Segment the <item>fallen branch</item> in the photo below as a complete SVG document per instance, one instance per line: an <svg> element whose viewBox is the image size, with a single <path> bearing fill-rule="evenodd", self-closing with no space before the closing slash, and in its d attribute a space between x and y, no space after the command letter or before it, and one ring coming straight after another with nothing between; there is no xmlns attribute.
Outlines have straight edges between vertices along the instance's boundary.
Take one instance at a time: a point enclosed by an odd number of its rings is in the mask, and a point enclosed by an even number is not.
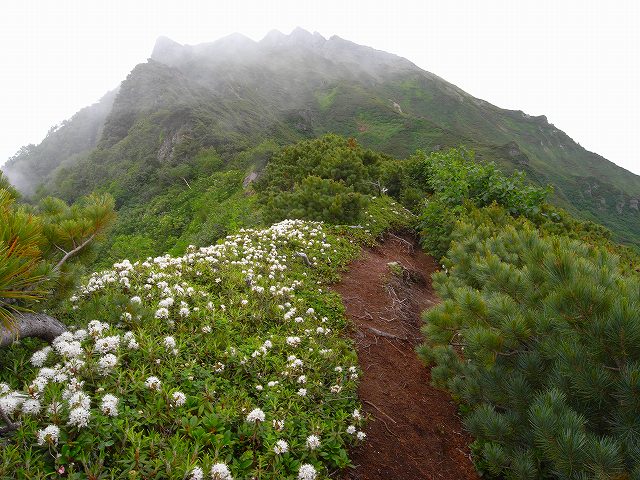
<svg viewBox="0 0 640 480"><path fill-rule="evenodd" d="M367 320L373 320L373 316L368 312L365 309L365 315L355 315L355 317L360 319Z"/></svg>
<svg viewBox="0 0 640 480"><path fill-rule="evenodd" d="M313 267L313 265L306 254L302 252L296 252L296 255L302 259L306 266L311 267Z"/></svg>
<svg viewBox="0 0 640 480"><path fill-rule="evenodd" d="M56 319L48 315L40 313L23 313L19 312L14 315L16 325L16 329L8 329L5 327L0 327L0 348L9 345L18 339L29 337L35 337L50 342L58 336L68 330L66 326Z"/></svg>
<svg viewBox="0 0 640 480"><path fill-rule="evenodd" d="M408 253L413 253L414 249L414 247L411 243L404 239L393 234L394 233L389 233L388 235L406 246Z"/></svg>
<svg viewBox="0 0 640 480"><path fill-rule="evenodd" d="M375 335L387 338L394 339L402 341L407 341L407 337L402 337L382 331L377 329L373 327L365 326L365 328L366 328L373 332Z"/></svg>
<svg viewBox="0 0 640 480"><path fill-rule="evenodd" d="M389 340L388 339L388 343L395 349L403 356L406 357L406 354L399 349L398 347L394 345L394 343Z"/></svg>
<svg viewBox="0 0 640 480"><path fill-rule="evenodd" d="M4 427L0 427L0 435L16 430L20 425L20 423L18 422L13 423L2 409L0 409L0 416L5 423L6 424Z"/></svg>

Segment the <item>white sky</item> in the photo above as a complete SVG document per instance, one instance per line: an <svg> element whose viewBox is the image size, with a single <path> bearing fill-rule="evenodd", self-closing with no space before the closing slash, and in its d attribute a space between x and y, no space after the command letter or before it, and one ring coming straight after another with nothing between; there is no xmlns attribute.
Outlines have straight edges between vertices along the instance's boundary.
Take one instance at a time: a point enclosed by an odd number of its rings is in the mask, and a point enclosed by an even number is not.
<svg viewBox="0 0 640 480"><path fill-rule="evenodd" d="M587 148L640 175L640 156L637 142L640 132L640 1L538 0L531 2L513 1L370 1L325 0L312 2L264 0L188 1L92 0L36 1L4 1L0 10L0 40L3 47L0 81L0 165L24 144L39 143L51 126L73 115L77 110L98 100L105 92L117 86L137 63L146 61L158 36L165 35L180 43L192 44L210 41L237 31L259 41L272 28L288 33L296 26L328 36L335 34L352 41L403 56L474 95L503 108L520 109L531 115L545 114L551 122Z"/></svg>

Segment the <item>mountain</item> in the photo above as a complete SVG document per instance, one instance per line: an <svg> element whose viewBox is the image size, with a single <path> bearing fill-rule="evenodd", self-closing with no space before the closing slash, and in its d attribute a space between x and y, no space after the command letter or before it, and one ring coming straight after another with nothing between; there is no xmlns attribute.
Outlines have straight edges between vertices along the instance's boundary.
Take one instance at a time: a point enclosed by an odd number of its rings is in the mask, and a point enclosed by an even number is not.
<svg viewBox="0 0 640 480"><path fill-rule="evenodd" d="M273 30L258 43L238 33L201 45L181 45L165 37L159 38L148 61L137 65L117 89L49 133L41 145L25 147L2 168L24 192L31 193L41 184L41 193L53 193L70 201L97 188L114 194L119 207L138 205L158 196L169 184L184 187L204 172L201 152L215 152L226 165L242 157L242 168L263 164L274 147L329 132L354 137L364 145L402 159L419 148L427 152L463 144L475 150L477 159L494 161L507 171L522 170L536 183L554 185L554 202L583 218L596 221L612 229L618 240L640 245L640 177L581 147L543 116L533 117L519 111L505 110L477 98L403 58L334 36L328 39L298 28L288 35Z"/></svg>
<svg viewBox="0 0 640 480"><path fill-rule="evenodd" d="M42 142L38 145L31 144L23 147L3 166L3 171L8 174L13 184L26 194L31 195L36 187L60 168L75 165L83 155L88 155L95 147L100 139L105 122L111 110L118 90L116 89L105 94L98 102L79 111L71 118L51 128Z"/></svg>

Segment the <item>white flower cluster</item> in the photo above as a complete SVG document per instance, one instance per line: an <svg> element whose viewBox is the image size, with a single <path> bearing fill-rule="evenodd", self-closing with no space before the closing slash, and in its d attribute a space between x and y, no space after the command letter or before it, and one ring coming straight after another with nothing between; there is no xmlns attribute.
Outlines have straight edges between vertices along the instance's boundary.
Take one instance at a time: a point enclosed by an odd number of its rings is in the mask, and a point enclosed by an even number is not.
<svg viewBox="0 0 640 480"><path fill-rule="evenodd" d="M223 463L217 463L212 466L211 471L212 480L233 480L231 473L227 465Z"/></svg>
<svg viewBox="0 0 640 480"><path fill-rule="evenodd" d="M289 451L289 447L288 443L284 440L278 440L274 446L273 450L275 454L280 455L285 453Z"/></svg>
<svg viewBox="0 0 640 480"><path fill-rule="evenodd" d="M247 415L246 420L247 422L251 423L264 422L265 420L265 414L261 409L257 408L255 408Z"/></svg>
<svg viewBox="0 0 640 480"><path fill-rule="evenodd" d="M38 431L37 438L38 445L43 445L48 444L57 445L59 438L60 431L58 426L54 425L50 425L41 430Z"/></svg>
<svg viewBox="0 0 640 480"><path fill-rule="evenodd" d="M38 431L37 440L40 445L56 444L60 437L60 427L88 428L95 416L117 417L127 411L122 405L128 397L119 389L120 398L101 387L121 378L119 369L133 367L139 362L154 361L162 367L142 370L159 376L143 376L126 388L140 389L142 379L145 388L154 392L165 390L171 407L175 409L186 404L188 395L173 388L172 378L157 368L176 368L206 365L209 373L214 372L226 380L236 376L239 365L252 376L250 385L265 397L257 404L271 405L270 397L285 394L294 396L289 400L303 405L324 397L327 391L339 393L349 380L357 380L357 368L335 366L330 342L332 330L297 293L303 281L292 281L287 271L291 262L300 262L300 258L279 247L292 243L297 251L316 248L308 255L312 262L331 261L326 240L320 225L298 221L286 221L261 231L245 230L217 245L198 249L190 247L185 255L176 258L166 255L133 264L127 260L114 264L113 270L93 274L72 302L79 308L83 308L83 301L101 291L122 293L131 296L123 311L117 312L121 322L112 326L98 320L90 320L86 328L62 334L46 347L31 355L31 364L39 370L25 393L11 392L8 386L0 384L0 409L10 415L40 415L43 410L64 420L40 418L44 430ZM274 319L287 330L230 348L219 358L188 358L192 341L215 340L199 333L207 334L238 318L251 318L253 309L263 305L272 305L278 309ZM297 442L290 444L283 437L274 443L266 442L276 455L297 454ZM219 302L239 276L227 275L227 268L238 273L247 290ZM227 464L216 463L210 470L212 480L233 480ZM304 458L309 458L310 452L321 448L320 431L306 437ZM267 414L258 407L246 414L245 422L257 426L266 421ZM297 477L301 480L314 480L318 474L315 466L307 463L300 466ZM203 279L214 279L206 291L189 282L201 274ZM186 476L196 480L204 479L204 469L192 466ZM285 418L272 419L273 429L285 436ZM361 440L365 436L352 424L346 430ZM159 348L176 354L181 351L179 359L157 354ZM327 373L334 370L339 378L326 380ZM95 391L84 390L83 377ZM191 381L196 373L200 382L200 373L192 371L188 374ZM46 387L58 383L52 390L54 398ZM278 365L272 372L270 365Z"/></svg>
<svg viewBox="0 0 640 480"><path fill-rule="evenodd" d="M118 358L113 354L109 353L101 357L98 362L98 367L101 374L104 375L108 374L117 364Z"/></svg>
<svg viewBox="0 0 640 480"><path fill-rule="evenodd" d="M311 435L307 437L306 442L307 449L314 450L320 447L321 441L320 443L320 438L316 435Z"/></svg>
<svg viewBox="0 0 640 480"><path fill-rule="evenodd" d="M131 350L136 350L140 347L137 341L133 332L127 331L123 336L123 342L126 343L127 348Z"/></svg>
<svg viewBox="0 0 640 480"><path fill-rule="evenodd" d="M120 335L116 335L112 336L103 337L96 339L95 343L95 347L98 352L102 353L115 352L118 348L120 344Z"/></svg>
<svg viewBox="0 0 640 480"><path fill-rule="evenodd" d="M145 386L150 389L155 391L159 391L161 388L161 381L155 376L151 376L147 378L145 382Z"/></svg>
<svg viewBox="0 0 640 480"><path fill-rule="evenodd" d="M81 406L71 409L69 415L68 426L75 426L81 428L88 426L91 414L89 409Z"/></svg>
<svg viewBox="0 0 640 480"><path fill-rule="evenodd" d="M81 345L80 341L74 339L72 332L64 332L64 333L55 338L52 342L53 349L61 356L68 358L75 358L83 355L84 351Z"/></svg>
<svg viewBox="0 0 640 480"><path fill-rule="evenodd" d="M204 478L204 473L201 467L196 467L191 470L190 474L190 480L203 480Z"/></svg>
<svg viewBox="0 0 640 480"><path fill-rule="evenodd" d="M37 351L32 355L30 360L32 365L39 368L43 366L52 350L51 346L47 346L42 349Z"/></svg>
<svg viewBox="0 0 640 480"><path fill-rule="evenodd" d="M119 399L115 396L111 394L107 394L103 396L101 407L101 411L106 415L112 417L116 417L118 414L118 408Z"/></svg>
<svg viewBox="0 0 640 480"><path fill-rule="evenodd" d="M317 476L317 472L314 466L310 464L302 464L299 469L298 478L300 480L315 480Z"/></svg>
<svg viewBox="0 0 640 480"><path fill-rule="evenodd" d="M301 341L301 338L298 336L289 336L288 338L287 336L286 343L290 346L295 347L299 345Z"/></svg>
<svg viewBox="0 0 640 480"><path fill-rule="evenodd" d="M179 391L177 391L172 394L172 404L178 407L184 405L186 402L186 395Z"/></svg>
<svg viewBox="0 0 640 480"><path fill-rule="evenodd" d="M25 399L24 395L17 392L9 392L4 396L0 397L0 411L9 416L11 415L21 406Z"/></svg>

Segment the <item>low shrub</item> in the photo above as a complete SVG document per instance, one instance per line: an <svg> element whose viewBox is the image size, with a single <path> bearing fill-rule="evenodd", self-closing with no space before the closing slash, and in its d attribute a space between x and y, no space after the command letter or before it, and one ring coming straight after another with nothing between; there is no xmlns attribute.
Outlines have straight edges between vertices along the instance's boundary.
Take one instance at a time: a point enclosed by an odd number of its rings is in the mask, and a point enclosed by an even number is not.
<svg viewBox="0 0 640 480"><path fill-rule="evenodd" d="M0 449L0 478L43 478L64 472L65 478L201 478L201 472L218 472L218 479L228 470L233 478L296 479L302 470L311 479L350 464L346 449L363 437L356 393L359 371L354 349L344 334L346 323L340 298L325 287L359 251L359 243L347 234L338 236L319 223L285 221L263 230L243 230L215 246L189 249L182 257L163 256L141 262L120 261L111 269L93 274L74 296L59 309L63 320L76 326L42 349L29 340L0 351L0 408L19 427Z"/></svg>
<svg viewBox="0 0 640 480"><path fill-rule="evenodd" d="M640 478L640 284L636 277L623 274L616 256L572 239L541 234L529 221L513 219L505 210L496 207L476 210L452 230L452 245L444 261L445 271L434 274L434 284L444 303L425 313L425 342L419 353L431 365L433 383L448 389L463 406L466 425L475 438L476 463L491 477L514 479L558 478L563 479L609 479Z"/></svg>

